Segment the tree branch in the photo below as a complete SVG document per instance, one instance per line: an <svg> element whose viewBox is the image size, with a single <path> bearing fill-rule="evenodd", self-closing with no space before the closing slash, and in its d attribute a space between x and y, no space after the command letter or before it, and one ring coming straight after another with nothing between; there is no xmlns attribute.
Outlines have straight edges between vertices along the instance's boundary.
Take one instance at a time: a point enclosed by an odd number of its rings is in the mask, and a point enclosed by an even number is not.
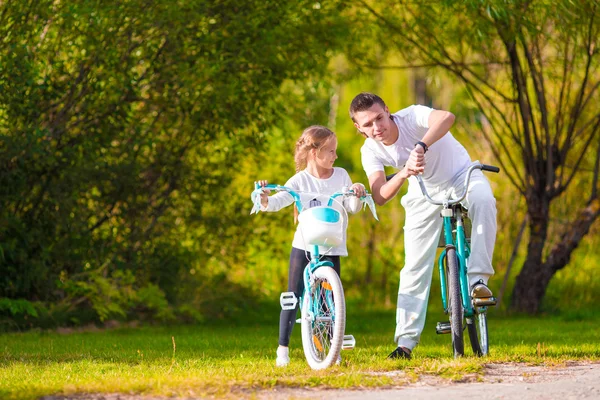
<svg viewBox="0 0 600 400"><path fill-rule="evenodd" d="M579 214L576 220L572 223L566 226L566 230L561 236L559 241L552 249L548 258L545 263L546 266L555 272L563 268L568 264L573 251L577 248L583 237L589 232L590 228L600 214L600 200L597 196L589 202L587 206Z"/></svg>
<svg viewBox="0 0 600 400"><path fill-rule="evenodd" d="M570 175L564 185L559 186L553 193L553 198L561 194L565 191L579 170L580 165L583 159L590 144L596 135L600 130L600 112L590 121L596 120L595 124L590 135L588 139L581 150L579 155Z"/></svg>

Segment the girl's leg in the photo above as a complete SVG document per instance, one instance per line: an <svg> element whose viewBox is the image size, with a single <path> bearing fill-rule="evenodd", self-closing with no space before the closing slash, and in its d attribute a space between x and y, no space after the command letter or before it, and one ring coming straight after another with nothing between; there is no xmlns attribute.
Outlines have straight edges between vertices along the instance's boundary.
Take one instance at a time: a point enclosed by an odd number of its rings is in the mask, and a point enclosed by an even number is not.
<svg viewBox="0 0 600 400"><path fill-rule="evenodd" d="M310 253L293 247L290 256L290 264L288 280L288 291L293 291L297 298L303 295L304 285L303 279L304 269L308 263L310 258ZM299 303L294 310L282 310L280 314L279 345L285 347L289 346L289 342L295 322ZM340 274L340 256L326 256L325 259L333 263L333 268L339 276Z"/></svg>
<svg viewBox="0 0 600 400"><path fill-rule="evenodd" d="M303 275L304 269L308 263L311 255L303 250L292 247L290 258L288 280L288 291L293 291L297 298L301 296L304 289ZM299 305L298 304L294 310L282 310L280 314L279 345L284 347L288 347L290 338L295 321Z"/></svg>

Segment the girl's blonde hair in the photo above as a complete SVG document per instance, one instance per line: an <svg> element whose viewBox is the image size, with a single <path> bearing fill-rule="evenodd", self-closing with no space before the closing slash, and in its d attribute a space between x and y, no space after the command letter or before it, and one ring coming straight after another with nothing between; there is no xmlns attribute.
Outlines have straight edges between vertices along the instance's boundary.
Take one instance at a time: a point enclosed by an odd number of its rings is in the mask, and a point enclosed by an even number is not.
<svg viewBox="0 0 600 400"><path fill-rule="evenodd" d="M331 140L337 137L335 133L326 127L318 125L314 125L305 129L296 143L294 156L296 167L296 173L306 168L307 164L308 154L312 149L316 149L317 152ZM294 222L297 223L299 214L296 205L294 205Z"/></svg>
<svg viewBox="0 0 600 400"><path fill-rule="evenodd" d="M318 125L314 125L305 129L296 144L294 157L296 165L296 173L306 168L307 164L308 153L313 149L317 149L317 152L331 140L336 137L335 133L326 127Z"/></svg>

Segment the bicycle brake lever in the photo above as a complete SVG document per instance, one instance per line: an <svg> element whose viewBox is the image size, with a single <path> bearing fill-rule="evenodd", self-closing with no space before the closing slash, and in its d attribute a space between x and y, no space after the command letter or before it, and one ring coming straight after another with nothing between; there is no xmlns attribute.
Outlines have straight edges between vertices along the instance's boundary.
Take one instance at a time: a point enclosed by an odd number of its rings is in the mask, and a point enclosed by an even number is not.
<svg viewBox="0 0 600 400"><path fill-rule="evenodd" d="M368 206L374 217L377 221L379 221L376 210L374 201L371 195L367 195L360 198L362 202L366 205L362 208Z"/></svg>
<svg viewBox="0 0 600 400"><path fill-rule="evenodd" d="M251 212L250 210L250 215L254 214L255 212L257 215L261 208L261 196L260 196L263 192L262 188L253 191L251 195L251 199L253 202L253 206Z"/></svg>

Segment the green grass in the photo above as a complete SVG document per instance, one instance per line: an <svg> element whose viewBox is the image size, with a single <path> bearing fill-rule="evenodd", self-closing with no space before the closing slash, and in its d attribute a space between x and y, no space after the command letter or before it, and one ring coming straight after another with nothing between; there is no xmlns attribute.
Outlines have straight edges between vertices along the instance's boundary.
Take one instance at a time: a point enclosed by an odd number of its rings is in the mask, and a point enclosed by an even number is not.
<svg viewBox="0 0 600 400"><path fill-rule="evenodd" d="M343 388L376 386L387 387L403 385L418 378L419 374L434 374L457 380L468 374L481 374L485 363L516 362L556 365L569 360L600 360L600 315L579 315L531 317L509 317L490 314L491 354L485 360L469 356L459 360L452 360L449 335L436 336L434 329L436 320L443 317L432 311L420 344L415 351L413 361L394 361L384 359L393 348L394 310L368 312L350 304L347 331L357 339L357 349L343 352L343 364L324 371L313 371L307 366L301 347L299 325L295 328L291 344L291 365L283 369L274 367L274 357L277 344L278 311L271 309L253 320L237 323L216 322L198 326L144 327L62 334L51 332L34 332L0 335L0 399L34 399L43 395L100 392L109 393L118 392L160 395L236 397L249 394L258 389L278 386Z"/></svg>

